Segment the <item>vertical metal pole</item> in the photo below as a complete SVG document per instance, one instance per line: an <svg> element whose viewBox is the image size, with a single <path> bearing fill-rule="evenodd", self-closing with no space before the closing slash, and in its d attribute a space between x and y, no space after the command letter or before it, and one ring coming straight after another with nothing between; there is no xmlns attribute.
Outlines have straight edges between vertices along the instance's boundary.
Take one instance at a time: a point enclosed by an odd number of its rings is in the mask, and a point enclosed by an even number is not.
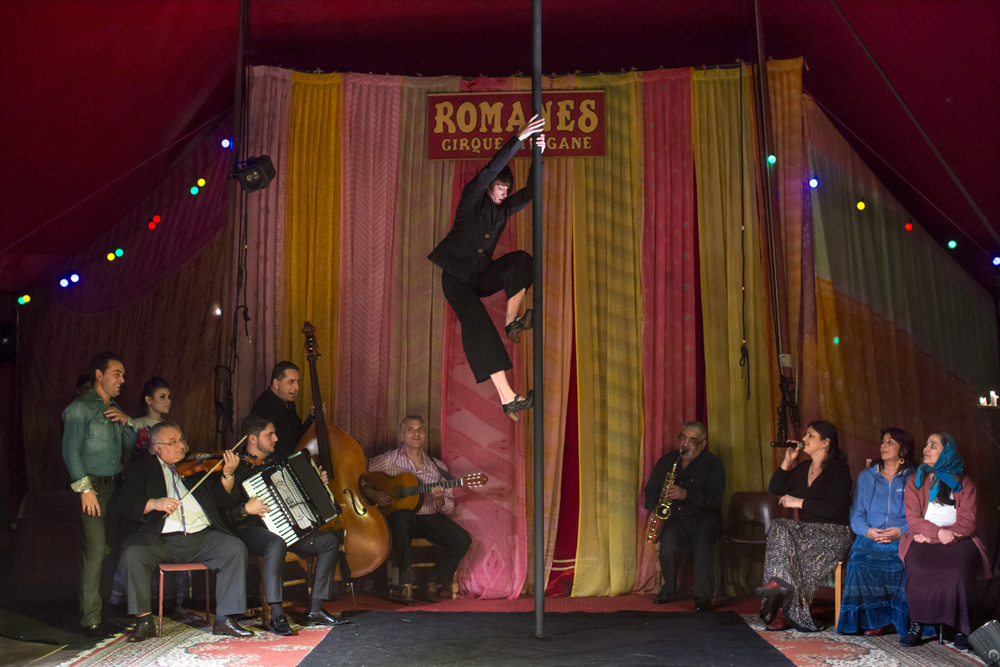
<svg viewBox="0 0 1000 667"><path fill-rule="evenodd" d="M533 144L532 153L534 169L532 209L533 229L533 300L534 318L533 339L534 415L533 444L533 469L534 489L533 512L535 631L533 637L544 638L544 593L545 589L544 570L544 443L543 338L543 282L542 153L538 146ZM541 0L532 0L532 31L533 53L532 76L532 108L534 114L540 114L542 110L541 75Z"/></svg>

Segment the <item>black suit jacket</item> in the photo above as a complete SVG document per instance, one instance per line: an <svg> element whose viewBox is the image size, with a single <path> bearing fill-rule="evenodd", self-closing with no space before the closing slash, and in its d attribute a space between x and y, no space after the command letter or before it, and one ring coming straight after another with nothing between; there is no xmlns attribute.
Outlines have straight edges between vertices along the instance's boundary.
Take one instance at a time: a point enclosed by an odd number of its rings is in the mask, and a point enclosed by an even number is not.
<svg viewBox="0 0 1000 667"><path fill-rule="evenodd" d="M120 496L120 508L123 526L127 534L129 543L150 544L158 538L162 531L166 514L156 510L143 514L147 500L168 496L165 480L158 456L153 455L133 463L127 468ZM221 474L213 473L210 478L200 485L193 494L203 509L213 529L232 534L219 512L219 507L227 508L234 500L221 485ZM192 475L181 479L190 490L203 475Z"/></svg>
<svg viewBox="0 0 1000 667"><path fill-rule="evenodd" d="M507 223L507 218L526 206L531 200L533 193L533 162L525 187L510 195L498 207L488 195L489 186L503 168L522 146L522 141L515 136L502 147L491 160L463 189L451 230L428 256L432 262L464 283L468 283L473 273L483 273L491 262L495 247Z"/></svg>
<svg viewBox="0 0 1000 667"><path fill-rule="evenodd" d="M301 438L313 421L313 416L308 416L305 422L301 421L296 411L295 403L282 401L271 389L266 389L257 399L250 410L251 414L264 418L273 423L278 440L274 452L270 458L276 460L285 460L293 453Z"/></svg>

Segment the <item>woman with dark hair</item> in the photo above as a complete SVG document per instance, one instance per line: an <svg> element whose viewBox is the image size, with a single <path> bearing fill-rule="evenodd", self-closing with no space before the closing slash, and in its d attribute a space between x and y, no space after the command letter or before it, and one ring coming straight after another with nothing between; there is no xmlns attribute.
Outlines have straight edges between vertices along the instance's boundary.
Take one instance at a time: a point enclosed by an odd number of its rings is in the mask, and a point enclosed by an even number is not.
<svg viewBox="0 0 1000 667"><path fill-rule="evenodd" d="M968 635L974 627L975 586L978 567L982 566L987 580L991 576L988 559L982 543L976 534L976 487L971 478L964 474L964 462L951 435L939 431L929 436L923 451L923 462L907 484L905 494L905 507L909 530L900 538L899 555L906 568L907 576L906 590L911 621L907 634L900 639L901 646L912 647L920 644L925 625L945 624L957 629L954 641L956 648L970 650Z"/></svg>
<svg viewBox="0 0 1000 667"><path fill-rule="evenodd" d="M809 608L819 585L845 557L851 544L852 536L848 523L852 481L845 457L839 446L838 432L834 425L825 421L814 421L808 425L798 447L789 447L780 466L774 473L769 484L769 492L781 496L779 504L784 507L798 510L798 520L778 519L771 522L767 538L764 571L765 584L755 590L762 598L760 616L771 631L794 629L811 632L821 629L811 616ZM808 455L810 460L796 464L800 452Z"/></svg>
<svg viewBox="0 0 1000 667"><path fill-rule="evenodd" d="M899 539L907 530L903 493L908 479L916 470L911 458L914 447L914 438L907 430L888 427L881 430L880 457L878 463L862 471L857 479L850 514L850 525L856 536L848 559L837 631L841 633L855 633L863 631L867 636L879 636L895 628L902 637L908 630L909 613L905 591L906 573L898 554Z"/></svg>
<svg viewBox="0 0 1000 667"><path fill-rule="evenodd" d="M171 408L171 397L169 385L164 379L155 375L144 384L137 414L141 415L134 420L135 426L139 431L137 445L133 453L133 459L143 458L151 453L151 448L148 435L149 428L165 419Z"/></svg>

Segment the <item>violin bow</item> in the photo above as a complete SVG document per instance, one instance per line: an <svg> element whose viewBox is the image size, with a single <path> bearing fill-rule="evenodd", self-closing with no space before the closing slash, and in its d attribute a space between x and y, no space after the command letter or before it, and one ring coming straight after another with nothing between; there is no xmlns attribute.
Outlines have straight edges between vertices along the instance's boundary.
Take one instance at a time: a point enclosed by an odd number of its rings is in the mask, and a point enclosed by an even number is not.
<svg viewBox="0 0 1000 667"><path fill-rule="evenodd" d="M225 459L220 459L201 479L180 498L179 503L181 503L192 493L214 472L221 466ZM249 437L245 434L229 451L232 453Z"/></svg>

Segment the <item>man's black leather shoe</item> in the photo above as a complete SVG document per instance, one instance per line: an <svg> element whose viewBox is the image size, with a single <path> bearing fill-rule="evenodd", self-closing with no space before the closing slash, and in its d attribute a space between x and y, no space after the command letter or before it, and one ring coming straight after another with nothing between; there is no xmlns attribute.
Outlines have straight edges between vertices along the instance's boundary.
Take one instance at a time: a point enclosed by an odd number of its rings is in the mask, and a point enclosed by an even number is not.
<svg viewBox="0 0 1000 667"><path fill-rule="evenodd" d="M291 628L285 615L275 617L272 617L269 622L269 628L272 633L281 636L290 636L298 634Z"/></svg>
<svg viewBox="0 0 1000 667"><path fill-rule="evenodd" d="M212 635L226 635L239 638L246 638L255 635L252 631L244 628L231 618L227 617L225 621L219 621L217 618L213 626Z"/></svg>
<svg viewBox="0 0 1000 667"><path fill-rule="evenodd" d="M143 641L151 637L156 637L156 629L153 620L152 614L138 618L135 627L126 641L134 643Z"/></svg>
<svg viewBox="0 0 1000 667"><path fill-rule="evenodd" d="M81 628L81 634L90 639L101 639L110 637L120 633L121 631L114 628L107 623L103 621L101 623L94 625Z"/></svg>
<svg viewBox="0 0 1000 667"><path fill-rule="evenodd" d="M349 619L335 617L324 610L308 613L304 618L305 624L310 625L333 626L352 623L353 622Z"/></svg>
<svg viewBox="0 0 1000 667"><path fill-rule="evenodd" d="M654 604L665 604L671 599L672 593L666 590L661 588L660 592L656 596L653 601Z"/></svg>

